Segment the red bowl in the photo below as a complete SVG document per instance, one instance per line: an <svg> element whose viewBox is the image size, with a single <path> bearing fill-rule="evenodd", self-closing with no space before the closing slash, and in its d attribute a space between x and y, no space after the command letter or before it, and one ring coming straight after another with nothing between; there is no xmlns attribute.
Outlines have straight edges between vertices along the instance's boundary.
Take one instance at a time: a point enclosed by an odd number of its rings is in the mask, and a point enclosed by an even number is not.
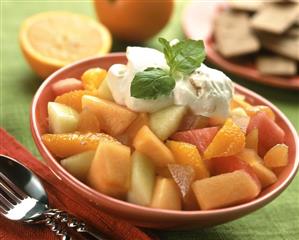
<svg viewBox="0 0 299 240"><path fill-rule="evenodd" d="M289 147L289 164L280 174L277 182L264 190L261 193L257 198L247 203L236 206L221 209L205 211L178 211L154 209L136 205L101 194L78 180L67 172L52 155L43 143L41 139L42 134L46 133L48 128L47 117L47 103L54 100L54 96L51 87L52 84L62 79L72 77L79 78L85 70L95 67L99 67L107 69L113 64L118 63L126 63L126 56L122 53L113 53L102 57L98 57L80 61L60 69L45 80L36 93L33 100L31 111L31 129L34 140L41 154L50 168L60 180L66 182L71 188L91 202L95 204L102 210L118 218L124 219L134 224L134 225L159 229L188 229L196 227L207 227L227 222L241 217L262 207L274 199L288 186L295 175L299 164L299 158L296 159L298 151L298 145L297 134L293 126L281 111L268 101L255 93L245 88L238 85L235 86L238 93L245 95L248 102L252 104L262 104L270 107L276 115L277 122L286 134L286 143Z"/></svg>

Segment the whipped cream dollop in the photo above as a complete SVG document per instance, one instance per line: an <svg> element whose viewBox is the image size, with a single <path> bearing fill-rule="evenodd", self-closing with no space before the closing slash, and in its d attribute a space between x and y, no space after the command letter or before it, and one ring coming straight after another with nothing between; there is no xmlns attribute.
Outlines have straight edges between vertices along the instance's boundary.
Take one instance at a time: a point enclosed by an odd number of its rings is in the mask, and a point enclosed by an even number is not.
<svg viewBox="0 0 299 240"><path fill-rule="evenodd" d="M126 106L130 109L137 112L154 112L173 104L173 96L164 96L154 100L148 100L136 98L132 97L130 90L131 83L136 73L144 71L146 68L151 67L161 68L166 70L169 68L164 57L163 53L157 50L151 48L139 47L127 47L126 55L128 60L127 65L119 64L115 64L111 66L107 74L107 81L109 88L116 103Z"/></svg>
<svg viewBox="0 0 299 240"><path fill-rule="evenodd" d="M174 97L174 103L177 105L185 105L189 106L192 111L196 115L200 115L208 117L227 117L229 113L229 105L231 100L233 96L233 84L231 80L222 72L215 69L210 68L203 64L194 71L191 75L177 81L175 88L173 91Z"/></svg>
<svg viewBox="0 0 299 240"><path fill-rule="evenodd" d="M114 64L109 70L106 79L110 90L116 103L123 105L136 112L154 112L166 107L174 104L188 106L195 115L200 115L208 117L227 117L229 112L229 104L233 95L233 83L223 72L210 68L203 64L190 75L184 76L178 74L175 88L169 96L162 96L154 100L141 99L132 97L130 91L131 83L136 73L144 71L147 67L155 67L167 70L169 69L163 53L155 49L139 47L128 47L126 53L128 61L127 65L119 64Z"/></svg>

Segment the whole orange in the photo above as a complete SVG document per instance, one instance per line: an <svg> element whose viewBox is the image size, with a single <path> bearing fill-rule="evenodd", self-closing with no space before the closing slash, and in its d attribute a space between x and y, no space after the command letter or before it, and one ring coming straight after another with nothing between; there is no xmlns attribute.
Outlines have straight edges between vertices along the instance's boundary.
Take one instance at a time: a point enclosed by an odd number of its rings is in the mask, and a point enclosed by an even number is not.
<svg viewBox="0 0 299 240"><path fill-rule="evenodd" d="M174 5L173 0L94 0L95 9L99 19L112 33L116 38L128 41L141 42L146 40L152 37L160 31L166 24L171 16Z"/></svg>

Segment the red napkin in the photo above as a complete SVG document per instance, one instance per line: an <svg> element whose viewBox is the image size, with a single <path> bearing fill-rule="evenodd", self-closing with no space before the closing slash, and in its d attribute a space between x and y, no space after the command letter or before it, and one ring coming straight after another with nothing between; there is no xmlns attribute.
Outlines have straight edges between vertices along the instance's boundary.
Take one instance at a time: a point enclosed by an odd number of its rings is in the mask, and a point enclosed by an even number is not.
<svg viewBox="0 0 299 240"><path fill-rule="evenodd" d="M110 239L125 240L150 240L151 238L140 230L132 225L122 220L116 219L102 212L86 202L86 201L72 190L52 173L47 166L37 159L3 129L0 128L0 154L8 155L16 159L36 173L43 182L43 184L48 194L50 205L51 207L65 210L83 220L94 227L99 231L107 235ZM43 239L48 240L55 240L60 239L54 234L46 226L40 225L35 225L23 224L5 219L4 217L0 216L0 239L19 240L26 240L24 239L37 240ZM84 239L79 236L75 237L79 239Z"/></svg>

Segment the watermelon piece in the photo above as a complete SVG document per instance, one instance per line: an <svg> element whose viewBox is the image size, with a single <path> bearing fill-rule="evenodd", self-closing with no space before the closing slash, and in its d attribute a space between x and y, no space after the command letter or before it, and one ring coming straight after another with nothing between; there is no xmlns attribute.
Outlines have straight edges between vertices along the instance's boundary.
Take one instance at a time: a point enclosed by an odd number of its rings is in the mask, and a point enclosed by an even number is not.
<svg viewBox="0 0 299 240"><path fill-rule="evenodd" d="M253 129L257 128L259 133L258 136L258 152L259 156L263 157L267 151L277 144L279 144L284 143L284 139L285 135L284 131L277 125L275 121L270 118L265 112L259 112L251 118L247 129L247 133L250 133Z"/></svg>
<svg viewBox="0 0 299 240"><path fill-rule="evenodd" d="M186 142L195 145L201 153L203 153L215 136L219 129L219 127L210 127L208 128L196 129L185 131L178 132L171 136L171 139L178 141Z"/></svg>
<svg viewBox="0 0 299 240"><path fill-rule="evenodd" d="M69 92L75 90L79 90L83 89L83 85L82 81L79 80L75 78L66 78L68 79L61 80L57 82L52 85L52 89L53 91L55 96L59 96L67 92Z"/></svg>
<svg viewBox="0 0 299 240"><path fill-rule="evenodd" d="M219 175L224 173L233 172L239 170L244 170L256 181L257 185L261 186L261 184L257 176L254 171L248 163L241 160L235 156L231 156L227 157L223 157L215 158L209 160L209 165L212 175Z"/></svg>

